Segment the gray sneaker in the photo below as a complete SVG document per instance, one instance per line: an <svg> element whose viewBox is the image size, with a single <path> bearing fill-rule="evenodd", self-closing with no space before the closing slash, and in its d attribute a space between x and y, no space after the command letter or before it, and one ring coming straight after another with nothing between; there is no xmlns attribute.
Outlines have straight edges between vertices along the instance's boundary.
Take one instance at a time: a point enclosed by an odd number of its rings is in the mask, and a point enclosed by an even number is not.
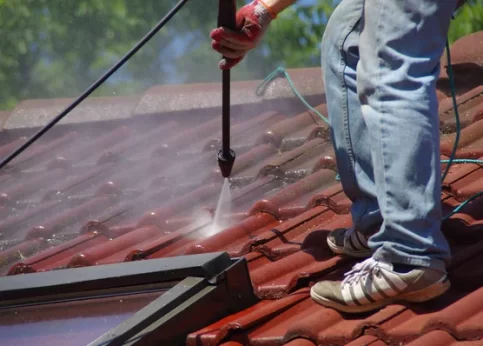
<svg viewBox="0 0 483 346"><path fill-rule="evenodd" d="M336 254L342 255L341 254L353 257L360 258L365 258L370 257L372 253L371 249L367 246L368 238L360 232L357 231L352 228L348 229L337 229L329 233L327 237L327 243L331 250Z"/></svg>
<svg viewBox="0 0 483 346"><path fill-rule="evenodd" d="M348 313L360 313L378 309L395 302L422 302L430 300L441 295L450 288L450 283L446 273L431 268L417 267L406 273L394 272L392 264L369 258L361 263L355 265L352 270L345 274L344 281L322 281L315 284L311 289L311 296L314 301L324 306Z"/></svg>

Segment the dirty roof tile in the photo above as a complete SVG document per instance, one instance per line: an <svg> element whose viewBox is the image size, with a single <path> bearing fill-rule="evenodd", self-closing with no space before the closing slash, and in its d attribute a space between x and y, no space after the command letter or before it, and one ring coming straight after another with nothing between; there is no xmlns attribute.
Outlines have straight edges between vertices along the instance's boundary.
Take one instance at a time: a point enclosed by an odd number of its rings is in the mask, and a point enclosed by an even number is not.
<svg viewBox="0 0 483 346"><path fill-rule="evenodd" d="M59 245L40 252L35 255L22 260L10 268L9 274L11 275L43 271L67 266L67 264L71 257L86 250L93 248L99 244L107 242L108 238L100 232L90 232L78 236Z"/></svg>
<svg viewBox="0 0 483 346"><path fill-rule="evenodd" d="M310 111L306 111L280 122L269 129L258 139L257 143L269 143L278 148L280 148L284 139L300 131L303 131L308 128L311 129L315 126L319 128L325 129L324 136L328 136L328 127L317 115ZM327 109L325 104L322 104L315 107L316 110L325 114Z"/></svg>
<svg viewBox="0 0 483 346"><path fill-rule="evenodd" d="M105 258L122 251L126 253L134 246L139 243L158 236L161 232L159 228L152 226L139 228L116 238L99 244L76 254L68 262L67 267L73 267L88 266L98 264Z"/></svg>
<svg viewBox="0 0 483 346"><path fill-rule="evenodd" d="M255 238L254 251L262 253L271 260L275 261L281 258L304 249L309 249L315 247L325 247L325 237L329 231L342 227L348 227L351 223L349 218L341 217L337 216L334 212L324 207L316 207L288 221L282 223L273 229L267 230Z"/></svg>
<svg viewBox="0 0 483 346"><path fill-rule="evenodd" d="M327 170L323 169L296 182L256 203L250 210L250 214L255 214L259 212L265 212L273 215L280 219L284 219L284 215L280 212L282 207L293 202L301 198L306 197L304 201L301 204L305 207L308 203L314 193L325 190L336 182L335 179L336 173L331 170Z"/></svg>
<svg viewBox="0 0 483 346"><path fill-rule="evenodd" d="M230 134L230 140L231 144L234 148L241 147L247 147L251 148L255 142L263 132L278 123L286 119L286 116L274 111L265 112L251 119L236 124L232 126ZM220 121L217 124L217 130L218 130L214 136L211 134L204 140L203 151L216 150L221 149L221 130ZM196 142L189 146L195 148Z"/></svg>
<svg viewBox="0 0 483 346"><path fill-rule="evenodd" d="M267 259L260 259L261 263L257 263L253 261L249 263L249 267L256 295L265 299L275 299L286 295L308 280L315 277L320 277L330 272L347 263L347 259L338 256L334 256L327 247L320 246L304 249L282 258L274 262Z"/></svg>
<svg viewBox="0 0 483 346"><path fill-rule="evenodd" d="M139 227L153 225L158 225L160 228L167 218L168 218L193 209L202 205L213 203L215 198L221 189L222 185L218 183L212 183L200 186L199 188L186 195L179 197L167 202L164 206L154 209L148 212L139 219L138 225Z"/></svg>
<svg viewBox="0 0 483 346"><path fill-rule="evenodd" d="M35 254L37 252L47 247L48 243L42 239L31 239L19 243L15 242L10 246L0 252L0 270L4 270L13 263Z"/></svg>
<svg viewBox="0 0 483 346"><path fill-rule="evenodd" d="M87 201L75 207L69 209L58 215L52 215L44 220L44 222L36 225L29 230L26 235L26 239L45 238L49 238L65 230L66 228L74 226L78 223L92 218L92 215L96 215L102 210L112 204L114 200L112 196L105 196L99 197Z"/></svg>

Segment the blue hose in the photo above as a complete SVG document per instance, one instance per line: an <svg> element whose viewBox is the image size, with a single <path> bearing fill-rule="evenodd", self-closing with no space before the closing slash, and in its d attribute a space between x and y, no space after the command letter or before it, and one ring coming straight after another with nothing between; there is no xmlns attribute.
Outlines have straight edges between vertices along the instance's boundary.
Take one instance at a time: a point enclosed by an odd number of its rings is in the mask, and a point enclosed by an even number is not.
<svg viewBox="0 0 483 346"><path fill-rule="evenodd" d="M449 43L448 41L446 44L446 50L448 65L448 73L450 84L452 101L455 114L456 128L455 141L449 160L441 160L441 163L448 163L442 176L442 182L446 177L450 168L453 163L462 163L483 164L483 160L469 159L455 159L456 154L460 138L461 131L461 127L457 101L456 100L456 90L454 82L454 74L451 62L451 57ZM318 115L325 123L329 124L327 117L323 115L310 105L298 91L286 70L282 67L278 67L263 80L257 88L255 94L260 97L266 89L269 83L279 77L285 77L291 89L297 98L311 111ZM451 212L447 215L443 217L443 221L448 219L453 215L457 213L469 203L479 197L483 195L483 190L482 192L475 194L463 202ZM340 181L340 176L338 173L335 180Z"/></svg>

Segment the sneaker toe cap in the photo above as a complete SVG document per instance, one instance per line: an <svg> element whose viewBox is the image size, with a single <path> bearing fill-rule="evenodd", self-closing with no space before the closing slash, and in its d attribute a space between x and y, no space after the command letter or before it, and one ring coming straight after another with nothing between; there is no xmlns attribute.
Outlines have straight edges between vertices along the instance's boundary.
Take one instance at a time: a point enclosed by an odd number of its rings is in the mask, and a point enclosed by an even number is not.
<svg viewBox="0 0 483 346"><path fill-rule="evenodd" d="M341 289L341 285L339 281L321 281L312 286L311 290L313 294L323 299L338 302L343 302L342 294Z"/></svg>

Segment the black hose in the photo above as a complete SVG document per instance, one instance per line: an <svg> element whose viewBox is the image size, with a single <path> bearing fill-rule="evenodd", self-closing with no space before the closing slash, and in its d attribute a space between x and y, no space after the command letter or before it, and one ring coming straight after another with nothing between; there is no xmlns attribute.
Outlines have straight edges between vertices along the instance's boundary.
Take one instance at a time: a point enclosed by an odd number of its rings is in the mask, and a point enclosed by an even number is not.
<svg viewBox="0 0 483 346"><path fill-rule="evenodd" d="M186 3L189 0L180 0L158 23L155 27L154 27L123 57L102 76L87 89L73 102L58 115L9 155L0 162L0 169L2 169L16 157L24 151L71 111L105 82L106 80L120 68L160 30Z"/></svg>

